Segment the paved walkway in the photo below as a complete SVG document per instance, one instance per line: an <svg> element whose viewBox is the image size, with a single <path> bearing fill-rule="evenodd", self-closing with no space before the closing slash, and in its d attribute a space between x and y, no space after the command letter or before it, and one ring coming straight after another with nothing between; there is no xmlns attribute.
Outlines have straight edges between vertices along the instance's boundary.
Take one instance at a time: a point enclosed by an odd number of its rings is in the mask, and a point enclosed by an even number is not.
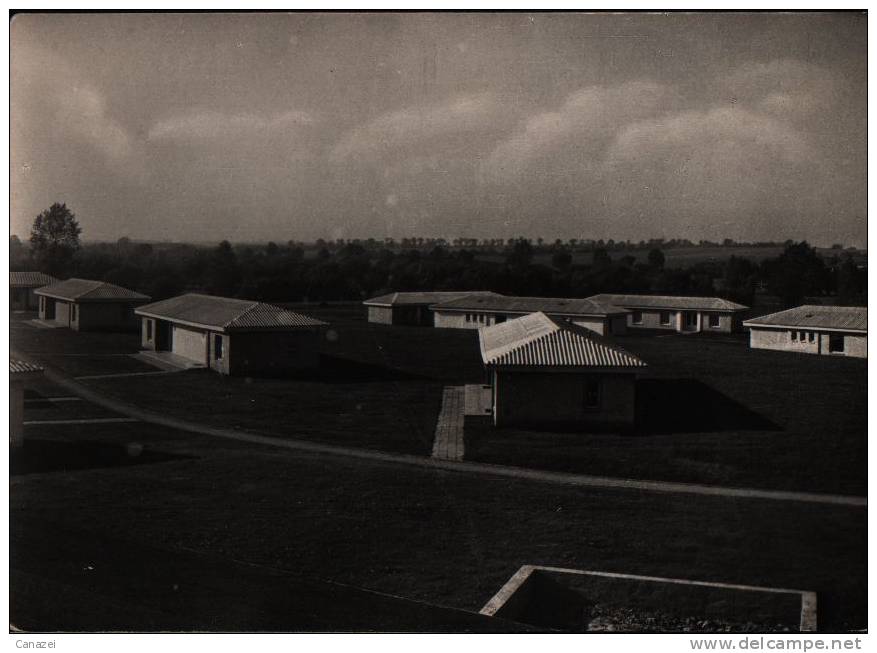
<svg viewBox="0 0 877 653"><path fill-rule="evenodd" d="M464 456L464 416L465 388L461 386L446 386L443 391L442 407L437 422L432 457L445 460L462 461Z"/></svg>
<svg viewBox="0 0 877 653"><path fill-rule="evenodd" d="M84 399L111 410L156 425L178 430L297 451L345 457L455 472L580 487L590 487L686 495L712 496L739 499L768 500L856 507L867 507L867 497L842 495L740 488L606 477L547 471L475 462L446 460L406 454L398 454L261 435L238 430L208 426L153 412L105 396L46 365L45 377Z"/></svg>

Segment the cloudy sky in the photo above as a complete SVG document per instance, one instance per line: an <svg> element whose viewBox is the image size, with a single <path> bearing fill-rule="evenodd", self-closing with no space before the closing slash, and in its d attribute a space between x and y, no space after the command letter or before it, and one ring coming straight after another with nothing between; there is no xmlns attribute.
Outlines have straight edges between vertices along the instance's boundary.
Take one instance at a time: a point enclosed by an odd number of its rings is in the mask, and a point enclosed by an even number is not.
<svg viewBox="0 0 877 653"><path fill-rule="evenodd" d="M55 201L64 202L77 213L86 239L142 238L203 241L428 236L583 238L806 239L819 244L866 244L867 20L860 14L341 14L228 14L18 15L11 33L11 232L25 235L35 215Z"/></svg>

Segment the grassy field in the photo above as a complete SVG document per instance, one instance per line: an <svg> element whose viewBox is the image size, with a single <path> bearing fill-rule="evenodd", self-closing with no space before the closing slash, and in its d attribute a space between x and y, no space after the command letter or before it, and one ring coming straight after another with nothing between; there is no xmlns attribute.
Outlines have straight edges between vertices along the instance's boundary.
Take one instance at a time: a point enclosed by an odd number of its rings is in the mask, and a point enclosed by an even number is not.
<svg viewBox="0 0 877 653"><path fill-rule="evenodd" d="M629 335L619 341L650 364L638 387L639 428L637 434L557 433L518 429L493 429L485 418L466 418L466 459L478 461L619 477L864 495L867 483L867 374L866 361L750 350L744 336L675 336ZM278 436L405 453L429 454L444 384L481 383L483 376L475 331L368 325L360 304L294 305L299 310L332 323L321 348L322 364L320 372L287 379L226 378L204 369L169 375L98 379L86 382L103 393L143 407L196 421ZM125 356L88 356L88 352L103 353L102 340L61 329L47 331L21 326L12 335L26 351L46 350L48 363L87 374L126 370L133 361ZM109 354L132 348L132 337L112 338ZM44 414L64 414L59 407L44 408Z"/></svg>
<svg viewBox="0 0 877 653"><path fill-rule="evenodd" d="M466 458L481 461L616 476L766 488L858 494L867 492L867 366L864 360L821 357L747 349L745 337L673 336L627 336L618 342L648 362L648 371L638 384L639 429L636 435L557 433L516 429L493 429L485 418L466 418Z"/></svg>
<svg viewBox="0 0 877 653"><path fill-rule="evenodd" d="M85 536L110 539L114 545L93 550L91 558L72 558L68 564L117 567L129 544L147 543L171 558L191 551L469 610L478 610L521 564L537 564L818 590L821 624L826 630L864 627L866 602L866 515L865 510L778 502L577 489L276 450L135 424L28 428L28 437L45 449L55 446L69 458L71 451L99 447L108 452L101 464L70 469L45 469L13 477L10 513L13 535L11 566L50 575L52 566L30 562L16 541L72 540L60 555L72 556ZM151 458L128 461L131 443L144 445ZM117 583L136 582L123 573ZM79 579L89 589L92 581Z"/></svg>

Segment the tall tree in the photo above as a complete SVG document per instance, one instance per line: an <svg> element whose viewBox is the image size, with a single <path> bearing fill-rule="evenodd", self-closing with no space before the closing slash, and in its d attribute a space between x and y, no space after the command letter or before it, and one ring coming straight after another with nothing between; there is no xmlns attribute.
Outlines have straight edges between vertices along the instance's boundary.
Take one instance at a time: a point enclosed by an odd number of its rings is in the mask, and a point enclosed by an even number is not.
<svg viewBox="0 0 877 653"><path fill-rule="evenodd" d="M69 270L74 254L79 250L81 229L72 211L63 204L55 203L48 209L39 214L35 219L31 231L30 241L32 254L37 265L40 270L54 276L61 276Z"/></svg>

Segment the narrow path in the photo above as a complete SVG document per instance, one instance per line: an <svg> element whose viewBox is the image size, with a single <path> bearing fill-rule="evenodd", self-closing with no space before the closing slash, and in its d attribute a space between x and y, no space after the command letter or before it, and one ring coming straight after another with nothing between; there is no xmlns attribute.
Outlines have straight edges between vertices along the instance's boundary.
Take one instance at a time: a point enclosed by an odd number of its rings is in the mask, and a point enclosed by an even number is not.
<svg viewBox="0 0 877 653"><path fill-rule="evenodd" d="M464 457L464 386L446 386L443 391L442 407L438 417L432 454L433 458L456 461L462 461Z"/></svg>
<svg viewBox="0 0 877 653"><path fill-rule="evenodd" d="M183 370L166 371L154 371L136 372L114 373L91 375L73 377L78 380L100 379L134 377L137 376L153 376L173 374Z"/></svg>
<svg viewBox="0 0 877 653"><path fill-rule="evenodd" d="M232 429L213 427L155 413L100 394L75 380L46 366L45 377L84 399L111 410L156 425L178 430L251 443L319 454L334 455L388 463L403 464L425 468L570 486L630 490L687 495L716 496L739 499L755 499L857 507L867 507L867 497L829 494L728 487L606 477L549 471L465 461L453 461L406 454L391 453L266 436Z"/></svg>
<svg viewBox="0 0 877 653"><path fill-rule="evenodd" d="M141 421L131 417L119 417L117 418L94 418L72 419L42 420L32 420L23 422L23 426L38 425L62 425L85 424L98 424L121 423L131 423Z"/></svg>

